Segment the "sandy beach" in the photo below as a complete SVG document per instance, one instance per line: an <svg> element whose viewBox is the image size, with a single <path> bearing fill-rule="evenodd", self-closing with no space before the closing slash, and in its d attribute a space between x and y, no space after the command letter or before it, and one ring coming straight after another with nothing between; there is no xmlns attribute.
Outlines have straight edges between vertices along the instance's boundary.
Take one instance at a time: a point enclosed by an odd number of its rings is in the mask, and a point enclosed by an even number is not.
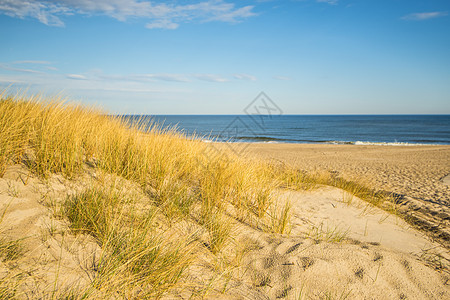
<svg viewBox="0 0 450 300"><path fill-rule="evenodd" d="M2 128L7 128L0 138L0 299L297 299L450 299L450 275L448 197L449 147L398 147L216 143L187 139L175 132L152 132L145 134L111 118L86 110L27 102L5 100L1 103L3 111Z"/></svg>
<svg viewBox="0 0 450 300"><path fill-rule="evenodd" d="M414 217L419 226L431 233L431 236L438 240L448 247L450 239L450 189L448 177L450 173L450 146L391 146L357 145L305 144L272 144L254 143L245 145L246 155L259 157L296 166L300 169L308 171L328 171L349 180L355 180L363 183L377 190L382 190L402 195L401 208L402 212Z"/></svg>

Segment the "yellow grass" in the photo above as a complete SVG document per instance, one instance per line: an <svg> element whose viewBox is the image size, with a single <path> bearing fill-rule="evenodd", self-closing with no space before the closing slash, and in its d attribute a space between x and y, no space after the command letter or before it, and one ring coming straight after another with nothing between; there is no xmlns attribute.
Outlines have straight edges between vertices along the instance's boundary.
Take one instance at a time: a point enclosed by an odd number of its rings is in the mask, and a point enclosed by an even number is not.
<svg viewBox="0 0 450 300"><path fill-rule="evenodd" d="M125 298L136 294L154 297L161 295L182 280L184 271L192 261L193 243L187 238L173 236L171 242L161 237L170 235L155 227L157 216L164 215L171 223L175 220L191 220L204 228L208 235L204 244L212 254L218 254L228 243L231 237L233 223L229 222L229 205L235 206L239 212L243 210L264 222L275 232L284 232L287 215L285 211L280 222L273 220L279 216L269 213L273 200L273 191L280 186L269 166L260 163L246 162L236 157L226 160L205 155L208 145L171 130L162 128L156 124L149 127L141 122L127 124L118 117L112 117L95 110L64 102L64 98L44 99L37 97L28 98L19 96L11 97L2 94L0 105L0 176L9 164L23 163L37 176L46 179L56 172L68 178L74 178L92 167L137 183L151 202L144 204L135 199L129 199L107 183L102 186L95 186L67 198L60 210L61 217L68 219L72 232L93 235L104 252L96 267L98 274L86 290L77 290L77 294L95 297L120 293ZM152 207L137 215L135 208L147 204ZM2 242L6 252L11 245Z"/></svg>
<svg viewBox="0 0 450 300"><path fill-rule="evenodd" d="M148 203L143 203L140 198L121 192L119 188L106 181L68 197L59 209L61 217L68 221L72 233L93 235L103 253L93 267L97 273L88 287L54 292L59 298L140 298L159 297L185 284L185 272L202 252L202 246L213 255L217 255L231 242L233 231L231 219L242 220L258 229L279 234L289 232L290 216L290 204L281 205L276 202L276 190L280 188L309 189L318 184L330 184L344 189L360 197L378 202L380 198L372 192L355 183L348 182L329 176L310 175L291 168L273 166L264 162L247 160L227 153L226 158L207 155L210 145L186 136L172 129L165 129L155 124L148 126L143 122L126 123L121 118L108 116L99 111L65 102L61 98L43 99L39 97L9 96L2 92L0 103L0 177L8 165L22 163L38 176L45 179L56 173L61 174L68 178L75 178L90 168L134 182L139 188L139 192L146 196ZM182 236L170 227L184 221L194 223L205 231L207 236L203 243L198 243L196 236ZM16 245L2 240L0 246L2 259L20 251ZM12 293L11 285L5 283L6 277L0 280L0 293ZM170 224L164 228L160 227L162 218Z"/></svg>

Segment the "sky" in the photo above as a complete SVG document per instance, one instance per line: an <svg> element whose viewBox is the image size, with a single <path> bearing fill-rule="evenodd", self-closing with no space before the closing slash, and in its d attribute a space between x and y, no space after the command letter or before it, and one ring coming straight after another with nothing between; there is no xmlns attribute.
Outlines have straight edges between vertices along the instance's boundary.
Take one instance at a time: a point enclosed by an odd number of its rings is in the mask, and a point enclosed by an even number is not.
<svg viewBox="0 0 450 300"><path fill-rule="evenodd" d="M450 114L450 1L446 0L242 0L151 1L143 0L0 0L0 88L8 91L64 97L77 102L98 107L109 113L126 114L243 114L245 109L263 91L284 114Z"/></svg>

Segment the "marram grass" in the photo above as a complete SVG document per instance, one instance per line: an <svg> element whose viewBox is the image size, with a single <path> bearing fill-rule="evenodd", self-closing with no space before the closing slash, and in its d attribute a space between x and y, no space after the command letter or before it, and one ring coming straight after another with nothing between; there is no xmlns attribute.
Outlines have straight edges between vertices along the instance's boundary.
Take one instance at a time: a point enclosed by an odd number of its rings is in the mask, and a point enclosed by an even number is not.
<svg viewBox="0 0 450 300"><path fill-rule="evenodd" d="M157 298L185 282L184 273L194 262L199 246L205 246L211 255L218 255L232 241L233 229L232 219L242 220L258 229L277 234L288 233L290 228L290 204L279 205L276 200L276 192L279 188L300 189L314 188L318 184L328 184L337 186L368 199L375 195L369 190L351 182L341 181L328 176L311 175L288 167L273 166L265 162L240 158L228 152L226 158L207 155L210 145L184 135L172 129L166 129L156 124L149 126L143 122L127 123L119 117L109 116L98 110L68 103L59 98L43 99L38 97L10 96L0 92L0 177L8 165L20 163L25 165L37 176L46 179L56 173L73 179L90 168L136 183L148 203L142 203L142 199L125 195L114 186L99 183L81 192L68 196L60 208L61 217L69 221L69 227L73 234L88 234L95 238L103 253L95 265L96 275L89 286L79 290L57 291L62 298ZM191 222L202 228L207 236L203 243L196 243L196 237L184 237L171 233L170 225L179 221ZM166 231L157 226L162 215L168 221L169 227ZM3 278L0 285L0 293L12 293L13 289L7 289Z"/></svg>
<svg viewBox="0 0 450 300"><path fill-rule="evenodd" d="M284 226L275 226L274 215L269 210L274 201L272 193L280 186L274 170L268 165L243 160L229 153L226 160L206 155L208 145L202 142L154 124L150 127L137 121L134 125L125 123L121 118L106 115L99 111L65 102L62 98L44 99L37 97L6 96L2 93L0 103L0 176L5 172L6 166L19 163L26 165L35 175L45 180L56 173L71 179L83 174L90 168L134 182L151 203L142 203L123 194L115 187L107 183L97 184L83 191L69 196L59 209L60 216L69 221L69 227L73 234L88 234L95 238L103 253L95 265L97 274L89 287L76 291L56 292L73 296L78 295L83 298L111 297L118 294L120 298L137 297L159 297L182 282L185 271L192 263L195 251L195 238L172 235L157 226L161 215L174 224L179 220L187 220L203 228L206 235L203 244L212 255L219 254L231 241L233 223L229 214L230 204L265 223L270 231L284 233ZM151 206L143 212L135 207ZM281 223L289 221L286 213Z"/></svg>

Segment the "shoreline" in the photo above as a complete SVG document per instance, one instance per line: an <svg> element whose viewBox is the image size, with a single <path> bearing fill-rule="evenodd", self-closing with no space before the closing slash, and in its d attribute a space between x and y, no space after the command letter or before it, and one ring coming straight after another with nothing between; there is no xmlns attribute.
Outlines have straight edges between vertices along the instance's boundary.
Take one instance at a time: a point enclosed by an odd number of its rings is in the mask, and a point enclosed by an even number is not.
<svg viewBox="0 0 450 300"><path fill-rule="evenodd" d="M292 145L341 145L364 146L405 146L409 147L414 146L450 146L450 144L436 143L435 144L429 143L424 143L394 142L383 142L361 141L294 141L296 140L291 141L283 139L271 138L266 137L244 138L237 139L233 138L227 141L220 141L204 137L188 136L186 137L192 139L199 140L206 143L220 143L243 144L283 144Z"/></svg>
<svg viewBox="0 0 450 300"><path fill-rule="evenodd" d="M234 144L266 144L289 145L318 145L351 146L390 146L399 147L403 146L408 147L419 147L423 146L427 147L446 146L450 147L450 144L423 144L419 143L397 142L367 142L363 141L349 142L340 141L332 142L298 142L272 141L256 141L252 142L246 141L218 141L206 139L198 139L203 142L208 143L227 144L225 143ZM187 138L192 138L191 136Z"/></svg>

